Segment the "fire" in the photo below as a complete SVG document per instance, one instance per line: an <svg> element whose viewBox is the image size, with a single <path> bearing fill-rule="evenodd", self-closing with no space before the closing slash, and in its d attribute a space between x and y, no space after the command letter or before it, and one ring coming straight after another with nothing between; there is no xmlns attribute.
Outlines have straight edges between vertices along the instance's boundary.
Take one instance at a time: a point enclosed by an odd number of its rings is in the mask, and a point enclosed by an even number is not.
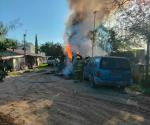
<svg viewBox="0 0 150 125"><path fill-rule="evenodd" d="M73 54L71 48L71 44L68 42L66 46L66 50L65 50L70 61L72 61L73 57Z"/></svg>

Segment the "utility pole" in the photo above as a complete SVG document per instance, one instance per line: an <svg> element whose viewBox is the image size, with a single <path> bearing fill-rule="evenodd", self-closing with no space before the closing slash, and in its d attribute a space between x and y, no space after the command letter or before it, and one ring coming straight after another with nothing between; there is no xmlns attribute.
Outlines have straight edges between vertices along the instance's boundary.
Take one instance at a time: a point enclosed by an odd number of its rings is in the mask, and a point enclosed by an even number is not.
<svg viewBox="0 0 150 125"><path fill-rule="evenodd" d="M147 48L146 61L146 80L148 80L149 76L149 61L150 57L149 59L150 51L150 44L149 46L150 42L148 39L147 44Z"/></svg>
<svg viewBox="0 0 150 125"><path fill-rule="evenodd" d="M25 63L26 65L26 34L27 33L23 34L23 38L24 40L23 41L24 45L23 49L24 51L24 55Z"/></svg>
<svg viewBox="0 0 150 125"><path fill-rule="evenodd" d="M94 20L93 24L94 22L93 29L93 35L92 48L92 58L94 55L94 50L95 38L95 25L96 21L95 23L96 19L96 15L97 11L95 11L93 12L94 16Z"/></svg>
<svg viewBox="0 0 150 125"><path fill-rule="evenodd" d="M38 54L38 49L39 51L38 46L38 42L37 33L35 36L35 54ZM36 58L36 64L38 67L38 58Z"/></svg>

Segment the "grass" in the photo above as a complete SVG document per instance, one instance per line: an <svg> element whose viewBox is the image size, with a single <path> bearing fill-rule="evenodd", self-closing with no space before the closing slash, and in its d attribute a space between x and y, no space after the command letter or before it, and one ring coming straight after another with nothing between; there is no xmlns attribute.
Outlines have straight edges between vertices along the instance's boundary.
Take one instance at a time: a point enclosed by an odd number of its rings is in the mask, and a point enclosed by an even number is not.
<svg viewBox="0 0 150 125"><path fill-rule="evenodd" d="M148 83L142 82L139 84L133 84L133 85L128 87L128 89L130 89L132 91L136 92L140 92L146 95L150 95L150 82ZM147 86L147 84L148 84L148 85Z"/></svg>
<svg viewBox="0 0 150 125"><path fill-rule="evenodd" d="M133 85L128 87L130 90L135 91L141 92L142 88L140 84L133 84Z"/></svg>
<svg viewBox="0 0 150 125"><path fill-rule="evenodd" d="M48 64L41 64L37 67L32 69L30 69L19 71L10 72L9 71L8 76L15 77L23 75L24 73L37 72L48 67Z"/></svg>
<svg viewBox="0 0 150 125"><path fill-rule="evenodd" d="M19 72L15 71L13 72L9 72L8 75L9 76L13 77L20 76L25 72Z"/></svg>
<svg viewBox="0 0 150 125"><path fill-rule="evenodd" d="M16 71L10 72L9 71L8 76L12 77L15 77L23 75L25 73L33 72L35 69L29 69L28 70Z"/></svg>
<svg viewBox="0 0 150 125"><path fill-rule="evenodd" d="M48 64L41 64L36 68L41 69L49 67L48 66Z"/></svg>
<svg viewBox="0 0 150 125"><path fill-rule="evenodd" d="M142 87L142 92L147 95L150 95L150 88L148 88Z"/></svg>

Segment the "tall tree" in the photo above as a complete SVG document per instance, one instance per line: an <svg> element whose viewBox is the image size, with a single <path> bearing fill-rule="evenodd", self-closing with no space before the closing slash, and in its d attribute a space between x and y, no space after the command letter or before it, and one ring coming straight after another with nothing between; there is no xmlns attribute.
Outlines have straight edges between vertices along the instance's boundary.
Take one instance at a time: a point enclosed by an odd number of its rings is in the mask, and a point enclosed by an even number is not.
<svg viewBox="0 0 150 125"><path fill-rule="evenodd" d="M124 22L123 30L124 30L131 36L135 38L138 35L146 42L147 46L146 63L146 77L147 79L149 75L149 71L150 49L150 18L150 1L148 0L138 0L134 1L132 0L127 8L124 8L122 13L120 14L119 19L118 17L119 22ZM138 41L140 41L139 39Z"/></svg>
<svg viewBox="0 0 150 125"><path fill-rule="evenodd" d="M38 41L37 34L35 36L35 53L38 54L39 49L38 45Z"/></svg>
<svg viewBox="0 0 150 125"><path fill-rule="evenodd" d="M4 39L8 31L8 27L1 22L0 23L0 41L1 43Z"/></svg>
<svg viewBox="0 0 150 125"><path fill-rule="evenodd" d="M17 19L13 21L6 25L7 24L4 24L1 20L0 23L0 39L2 36L6 36L6 35L8 32L9 31L17 28L21 26L22 25L19 21L19 19Z"/></svg>
<svg viewBox="0 0 150 125"><path fill-rule="evenodd" d="M63 56L64 55L63 51L63 47L60 45L62 44L50 42L46 42L45 44L41 45L40 50L43 52L45 52L46 56L50 56L55 57Z"/></svg>
<svg viewBox="0 0 150 125"><path fill-rule="evenodd" d="M94 31L95 35L94 34L95 38L95 44L99 45L102 49L109 53L114 52L118 52L124 50L129 50L133 47L141 46L141 44L139 42L137 43L133 41L128 40L127 38L125 39L124 40L123 36L119 35L119 32L121 31L118 31L113 28L109 28L106 26L105 26L102 24L99 28ZM91 39L93 39L93 31L91 31L88 35L90 36L87 36Z"/></svg>
<svg viewBox="0 0 150 125"><path fill-rule="evenodd" d="M17 40L6 38L4 43L6 46L6 48L13 49L13 50L17 48L17 44L18 44Z"/></svg>
<svg viewBox="0 0 150 125"><path fill-rule="evenodd" d="M10 39L6 38L6 36L8 32L9 31L14 29L21 25L18 21L20 20L16 20L12 22L8 25L6 25L2 22L0 22L0 50L6 50L7 48L16 49L17 47L17 41L13 39Z"/></svg>

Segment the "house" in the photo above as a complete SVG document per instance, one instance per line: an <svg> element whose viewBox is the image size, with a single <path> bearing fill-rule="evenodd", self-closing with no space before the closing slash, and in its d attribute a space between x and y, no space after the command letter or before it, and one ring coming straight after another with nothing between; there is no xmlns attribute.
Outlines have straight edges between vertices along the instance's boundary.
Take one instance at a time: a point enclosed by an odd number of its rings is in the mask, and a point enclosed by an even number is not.
<svg viewBox="0 0 150 125"><path fill-rule="evenodd" d="M25 54L24 51L25 50L19 49L14 49L16 50L10 49L5 50L7 51L0 51L0 56L2 56L2 59L10 66L12 70L16 71L25 69L29 68L33 68L38 66L43 63L45 63L46 58L44 53L42 53L36 54L28 50L30 49L28 49Z"/></svg>

